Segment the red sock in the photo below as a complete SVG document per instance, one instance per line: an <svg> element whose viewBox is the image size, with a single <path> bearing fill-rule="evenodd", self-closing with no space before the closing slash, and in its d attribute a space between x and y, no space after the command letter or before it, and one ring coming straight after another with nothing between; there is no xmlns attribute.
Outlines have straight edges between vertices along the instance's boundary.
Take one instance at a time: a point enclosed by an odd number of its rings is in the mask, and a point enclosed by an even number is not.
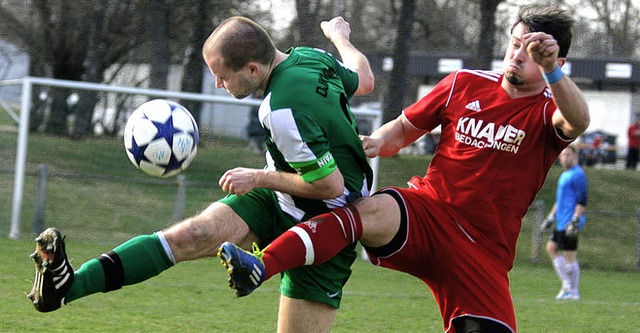
<svg viewBox="0 0 640 333"><path fill-rule="evenodd" d="M333 257L349 244L354 243L362 237L362 223L355 206L347 205L298 224L284 233L272 242L264 251L263 261L265 265L266 279L278 273L304 265L316 265L324 263Z"/></svg>

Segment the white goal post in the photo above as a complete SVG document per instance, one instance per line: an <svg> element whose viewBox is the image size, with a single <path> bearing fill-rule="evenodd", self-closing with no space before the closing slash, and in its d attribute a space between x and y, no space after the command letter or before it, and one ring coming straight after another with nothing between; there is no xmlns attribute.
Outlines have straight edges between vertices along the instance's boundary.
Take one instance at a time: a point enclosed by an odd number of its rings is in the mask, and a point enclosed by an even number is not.
<svg viewBox="0 0 640 333"><path fill-rule="evenodd" d="M9 239L18 239L20 232L20 223L23 198L27 150L27 145L33 89L33 85L56 87L95 91L147 96L161 98L187 100L216 103L255 106L260 104L262 100L247 98L241 100L228 96L222 96L151 89L110 85L106 84L74 81L35 77L25 77L20 79L0 81L0 86L8 86L21 85L21 91L19 124L15 167L14 186L12 206L11 225L9 235ZM382 115L379 110L354 110L354 114L372 119L372 131L380 127L382 120ZM369 160L374 174L373 189L377 189L378 167L378 157Z"/></svg>

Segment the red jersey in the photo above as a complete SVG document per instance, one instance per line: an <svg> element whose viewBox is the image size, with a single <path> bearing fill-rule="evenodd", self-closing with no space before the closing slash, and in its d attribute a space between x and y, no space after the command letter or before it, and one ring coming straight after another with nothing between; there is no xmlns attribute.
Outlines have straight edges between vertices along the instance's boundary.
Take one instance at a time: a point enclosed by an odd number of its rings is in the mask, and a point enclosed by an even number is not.
<svg viewBox="0 0 640 333"><path fill-rule="evenodd" d="M629 127L628 132L628 147L631 148L640 148L640 123L636 122L635 122Z"/></svg>
<svg viewBox="0 0 640 333"><path fill-rule="evenodd" d="M488 71L460 70L449 75L438 83L430 93L403 111L410 123L417 128L430 131L441 124L441 138L424 178L414 177L409 184L438 198L443 207L474 240L483 245L511 268L515 254L516 243L521 227L521 221L545 180L548 171L560 153L572 140L560 137L552 123L552 114L557 109L548 88L534 96L512 99L501 86L502 74Z"/></svg>

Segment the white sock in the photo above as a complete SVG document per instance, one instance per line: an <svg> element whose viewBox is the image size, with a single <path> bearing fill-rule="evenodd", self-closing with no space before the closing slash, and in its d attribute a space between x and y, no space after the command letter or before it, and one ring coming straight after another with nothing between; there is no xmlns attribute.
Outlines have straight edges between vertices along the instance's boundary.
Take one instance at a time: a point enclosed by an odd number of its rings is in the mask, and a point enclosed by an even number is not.
<svg viewBox="0 0 640 333"><path fill-rule="evenodd" d="M578 261L573 261L575 262L567 263L567 275L569 283L569 288L571 291L578 292L579 287L580 271L580 267Z"/></svg>
<svg viewBox="0 0 640 333"><path fill-rule="evenodd" d="M553 259L553 266L562 284L562 288L566 290L569 286L569 283L567 275L567 263L564 257L565 256L557 256L557 257Z"/></svg>
<svg viewBox="0 0 640 333"><path fill-rule="evenodd" d="M156 233L160 241L167 256L172 262L175 266L176 262L176 261L170 246L167 240L162 231L161 231L156 232Z"/></svg>

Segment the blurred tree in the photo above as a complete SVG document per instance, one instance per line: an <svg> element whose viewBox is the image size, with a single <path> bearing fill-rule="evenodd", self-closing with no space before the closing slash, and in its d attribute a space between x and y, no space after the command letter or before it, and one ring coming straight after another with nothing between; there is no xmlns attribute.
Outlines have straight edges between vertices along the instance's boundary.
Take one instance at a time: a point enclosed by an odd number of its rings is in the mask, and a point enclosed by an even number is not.
<svg viewBox="0 0 640 333"><path fill-rule="evenodd" d="M302 42L303 44L311 46L318 46L321 41L318 36L318 28L320 20L319 17L322 6L321 1L309 0L296 0L296 7L297 17L294 22L297 26L299 33L299 39L305 38ZM324 41L322 41L323 45Z"/></svg>
<svg viewBox="0 0 640 333"><path fill-rule="evenodd" d="M385 92L383 118L385 122L398 116L404 107L416 100L416 95L408 92L416 91L417 85L428 82L430 78L416 78L407 73L409 56L423 54L443 54L456 55L460 57L474 58L474 45L478 45L479 29L478 1L426 0L418 0L411 4L403 0L394 3L401 3L400 10L384 10L385 14L391 12L395 16L394 24L398 27L394 36L403 36L395 38L393 54L393 67L389 76L387 85L389 89ZM489 49L488 53L493 54L493 45L483 45Z"/></svg>
<svg viewBox="0 0 640 333"><path fill-rule="evenodd" d="M606 55L629 59L640 59L640 29L640 2L631 0L582 0L583 5L587 8L593 9L595 15L596 29L581 30L581 32L591 32L595 44L606 47ZM581 10L577 13L593 24L593 19L584 16L592 11ZM595 53L591 55L602 55L602 53Z"/></svg>
<svg viewBox="0 0 640 333"><path fill-rule="evenodd" d="M193 29L189 29L185 37L187 44L184 50L183 63L184 72L181 86L183 91L200 93L203 89L204 65L201 52L202 46L208 35L212 30L213 23L211 17L214 12L214 7L211 1L203 0L192 0L188 1L184 1L185 9L193 23ZM185 100L180 103L191 112L197 121L200 119L201 103L196 101L189 101Z"/></svg>
<svg viewBox="0 0 640 333"><path fill-rule="evenodd" d="M106 7L104 2L98 1L90 16L90 20L91 24L90 29L89 43L86 56L86 62L85 71L82 76L82 81L95 82L100 82L102 74L98 72L101 60L104 58L104 49L100 43L100 34L104 28L104 20ZM73 128L72 138L79 139L90 133L94 107L98 100L98 93L94 91L90 91L82 90L78 102L75 108L75 124Z"/></svg>
<svg viewBox="0 0 640 333"><path fill-rule="evenodd" d="M480 34L478 37L476 51L476 56L477 62L468 67L483 69L491 69L491 64L493 60L494 56L496 29L496 14L498 6L501 3L505 0L479 0L480 6Z"/></svg>
<svg viewBox="0 0 640 333"><path fill-rule="evenodd" d="M169 37L167 17L169 14L164 0L146 0L143 4L143 11L147 13L145 16L145 30L149 44L150 69L149 80L149 88L158 89L167 89L167 83L170 66L172 62L171 54L169 44Z"/></svg>
<svg viewBox="0 0 640 333"><path fill-rule="evenodd" d="M181 82L185 91L201 92L204 66L200 50L208 32L212 30L214 23L237 13L248 16L261 17L265 12L255 8L255 1L230 0L114 0L110 1L98 0L75 1L67 0L1 0L0 5L0 37L20 47L30 55L30 75L78 81L108 82L126 71L135 79L131 70L136 71L145 68L139 64L149 64L149 75L136 74L144 79L132 80L135 85L147 83L151 88L167 89L169 68L173 63L183 67ZM90 134L93 126L92 119L95 105L103 96L98 93L80 92L78 103L72 107L66 102L71 91L64 89L51 89L49 94L50 112L44 131L59 135L70 135L78 139ZM106 132L113 134L119 131L115 125ZM31 119L40 122L45 118L36 116ZM71 113L75 122L67 123ZM41 127L39 123L29 127L34 129Z"/></svg>
<svg viewBox="0 0 640 333"><path fill-rule="evenodd" d="M295 16L291 23L292 26L290 30L291 36L291 44L297 46L302 45L322 48L329 50L332 48L324 36L320 27L322 21L331 19L335 14L333 10L332 2L319 0L295 0Z"/></svg>
<svg viewBox="0 0 640 333"><path fill-rule="evenodd" d="M416 16L416 21L419 27L414 35L413 51L422 53L443 54L466 56L474 54L480 33L480 12L477 0L466 0L462 1L448 0L443 1L437 0L420 0L417 5Z"/></svg>
<svg viewBox="0 0 640 333"><path fill-rule="evenodd" d="M393 67L391 71L389 86L383 105L383 124L397 117L399 110L403 110L405 92L407 89L407 68L409 60L409 55L416 5L416 0L403 0L400 15L397 21L397 29L396 36L403 36L396 38L393 51Z"/></svg>
<svg viewBox="0 0 640 333"><path fill-rule="evenodd" d="M0 4L0 36L25 50L30 56L30 75L50 77L67 80L100 82L106 68L117 62L125 62L140 40L138 36L140 29L140 12L139 1L115 1L89 0L80 2L67 0L45 1L3 0ZM70 92L65 89L54 89L50 91L51 109L48 123L43 127L47 132L66 136L69 132L67 120L72 110L66 102ZM93 110L92 103L83 100L74 109L77 126L72 137L82 138L89 127ZM43 118L34 116L35 121ZM40 126L29 126L33 128Z"/></svg>
<svg viewBox="0 0 640 333"><path fill-rule="evenodd" d="M396 116L404 106L416 99L409 91L415 91L415 86L437 78L416 78L407 73L408 55L418 53L453 54L477 61L466 67L489 68L494 54L498 54L503 43L495 43L496 37L505 38L500 32L509 28L495 22L511 21L517 2L501 0L329 0L289 0L291 12L267 13L275 4L263 1L221 0L90 0L82 1L60 0L0 0L0 36L31 54L30 75L96 82L108 82L130 64L151 64L150 74L137 77L132 84L149 83L151 87L166 88L170 66L179 65L183 70L179 87L184 91L201 92L205 68L200 53L201 47L209 32L223 19L233 15L249 16L262 24L276 39L276 44L283 48L294 45L310 45L333 51L333 47L322 34L319 23L340 13L352 25L352 40L364 53L394 56L394 73L378 75L376 91L368 98L385 101L389 111L384 115L387 120ZM565 0L553 2L566 6L593 9L576 11L581 18L575 28L580 32L572 49L573 56L609 56L640 59L640 2L632 0ZM67 120L72 111L75 117L72 137L81 138L92 130L93 104L105 97L98 94L83 93L73 111L67 104L68 91L57 89L49 92L51 111L46 126L40 126L45 117L36 115L30 128L43 128L49 132L67 136L69 132ZM293 16L290 27L275 31L274 16L279 21L286 15ZM199 114L199 103L184 102L195 115ZM114 127L109 133L118 133Z"/></svg>

